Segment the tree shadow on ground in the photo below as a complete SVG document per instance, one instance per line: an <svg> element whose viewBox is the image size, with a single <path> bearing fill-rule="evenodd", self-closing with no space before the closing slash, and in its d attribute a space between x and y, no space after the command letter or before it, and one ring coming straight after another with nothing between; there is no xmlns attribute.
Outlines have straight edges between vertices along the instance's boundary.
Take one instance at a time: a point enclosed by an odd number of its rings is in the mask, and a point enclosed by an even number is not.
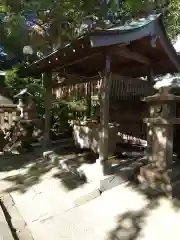
<svg viewBox="0 0 180 240"><path fill-rule="evenodd" d="M168 198L164 192L158 188L152 188L148 182L141 184L137 183L137 176L140 172L140 166L137 167L137 171L135 170L131 180L128 185L137 192L144 197L148 202L146 206L140 210L136 211L128 211L121 215L117 219L116 226L108 235L107 240L135 240L140 239L144 232L143 231L147 224L147 219L151 212L156 210L161 207L161 200L164 199L168 201L170 205L171 210L175 212L180 212L180 165L179 160L175 156L172 163L170 175L171 181L172 190L171 195L172 193L172 198ZM145 165L148 163L144 161Z"/></svg>
<svg viewBox="0 0 180 240"><path fill-rule="evenodd" d="M148 215L149 211L151 211L156 208L157 208L158 204L158 202L157 200L153 200L144 208L138 211L129 211L118 217L118 218L115 229L112 230L108 235L108 240L137 240L140 235L144 225L145 225L145 221Z"/></svg>
<svg viewBox="0 0 180 240"><path fill-rule="evenodd" d="M152 193L149 189L145 188L144 189L140 188L133 184L129 184L130 187L134 189L140 194L144 196L148 202L142 209L134 211L128 211L123 214L118 216L117 219L116 225L114 229L108 233L107 238L107 240L134 240L141 239L141 238L144 234L143 229L144 231L147 224L147 220L151 213L159 208L161 204L161 200L163 199L169 201L174 212L180 211L180 201L177 199L168 199L164 194L155 192Z"/></svg>
<svg viewBox="0 0 180 240"><path fill-rule="evenodd" d="M59 163L49 158L42 158L42 151L38 151L33 153L23 154L15 156L3 156L1 160L0 167L0 171L8 175L8 176L0 180L7 182L9 187L5 190L8 192L18 191L22 193L26 192L29 188L39 183L46 177L58 179L65 186L67 190L72 190L86 183L86 179L80 179L76 172L63 169L59 166ZM75 148L67 148L69 149L58 150L59 157L69 160L67 161L75 162L80 164L87 161L89 157L92 158L92 154L86 151L84 153L82 150Z"/></svg>
<svg viewBox="0 0 180 240"><path fill-rule="evenodd" d="M0 165L0 172L10 172L9 176L1 180L11 183L11 186L6 189L5 192L10 192L17 191L21 193L24 193L36 184L40 183L43 178L48 174L52 177L59 180L68 190L72 190L84 184L85 182L81 180L72 172L68 172L61 169L57 164L57 163L47 158L42 158L42 151L32 153L28 154L23 154L19 156L8 156L2 157ZM119 216L117 220L116 227L108 234L107 239L110 240L135 240L139 239L146 224L146 219L149 213L154 210L158 208L159 204L159 198L162 195L149 193L147 189L143 189L136 185L133 185L133 187L147 198L149 202L143 209L136 211L129 211ZM84 152L78 149L74 149L66 148L68 149L59 150L58 152L61 158L68 158L70 162L75 162L81 164L84 162L90 161L97 156L89 154L89 152ZM134 164L134 160L122 162L122 168L126 168L127 165L130 166ZM179 209L180 209L179 203L173 202L173 207ZM10 174L12 170L17 170L18 172L14 174ZM133 183L130 183L131 188Z"/></svg>
<svg viewBox="0 0 180 240"><path fill-rule="evenodd" d="M54 166L47 161L44 161L43 158L37 158L33 163L29 161L28 163L24 163L18 170L19 170L19 173L17 173L14 175L6 177L2 180L9 182L12 186L5 190L8 192L18 191L22 193L26 192L28 189L34 185L39 183L41 179L42 176L50 171L53 167Z"/></svg>

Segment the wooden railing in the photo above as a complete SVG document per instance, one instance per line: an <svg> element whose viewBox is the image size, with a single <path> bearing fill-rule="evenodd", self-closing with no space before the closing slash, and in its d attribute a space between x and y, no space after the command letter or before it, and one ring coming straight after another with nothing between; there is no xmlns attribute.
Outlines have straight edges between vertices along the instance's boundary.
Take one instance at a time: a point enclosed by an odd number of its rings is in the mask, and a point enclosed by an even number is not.
<svg viewBox="0 0 180 240"><path fill-rule="evenodd" d="M56 98L56 100L64 98L68 98L70 97L78 100L79 99L85 98L91 93L92 96L97 95L99 91L100 82L101 80L97 81L93 81L91 82L78 84L70 85L56 87L53 91Z"/></svg>

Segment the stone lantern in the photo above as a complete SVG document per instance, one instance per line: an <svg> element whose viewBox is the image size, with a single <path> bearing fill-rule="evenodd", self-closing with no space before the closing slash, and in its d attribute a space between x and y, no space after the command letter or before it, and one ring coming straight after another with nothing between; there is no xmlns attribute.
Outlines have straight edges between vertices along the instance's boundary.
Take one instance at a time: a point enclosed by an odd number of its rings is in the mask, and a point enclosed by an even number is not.
<svg viewBox="0 0 180 240"><path fill-rule="evenodd" d="M14 97L18 99L17 109L18 108L20 112L20 115L21 119L27 120L31 120L37 117L36 116L35 106L32 99L32 94L29 93L27 89L27 88L24 89L19 92L21 93L19 93Z"/></svg>
<svg viewBox="0 0 180 240"><path fill-rule="evenodd" d="M149 105L149 118L145 119L148 129L148 134L147 139L149 148L148 151L148 156L150 164L146 166L141 168L140 175L149 183L151 187L159 188L168 195L173 196L171 177L172 177L172 167L173 145L173 129L175 124L180 124L180 119L176 117L176 105L177 101L180 101L180 97L175 96L169 92L170 88L168 87L162 87L157 94L145 98L146 103Z"/></svg>

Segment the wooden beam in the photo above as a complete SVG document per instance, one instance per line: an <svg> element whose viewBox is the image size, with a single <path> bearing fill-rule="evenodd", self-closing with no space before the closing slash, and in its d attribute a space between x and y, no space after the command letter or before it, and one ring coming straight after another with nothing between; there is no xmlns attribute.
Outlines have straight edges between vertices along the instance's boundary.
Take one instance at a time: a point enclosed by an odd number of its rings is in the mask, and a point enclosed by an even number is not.
<svg viewBox="0 0 180 240"><path fill-rule="evenodd" d="M91 113L92 103L91 99L92 87L91 89L92 85L91 87L91 82L88 82L87 85L87 118L90 118L91 117Z"/></svg>
<svg viewBox="0 0 180 240"><path fill-rule="evenodd" d="M153 69L151 68L150 67L147 75L147 79L151 86L152 85L153 87L154 82L154 78Z"/></svg>
<svg viewBox="0 0 180 240"><path fill-rule="evenodd" d="M116 47L113 47L113 49L110 49L110 53L112 54L121 56L128 59L134 60L138 62L146 65L150 65L150 60L146 57L141 54L134 52L130 51L127 47L120 48Z"/></svg>
<svg viewBox="0 0 180 240"><path fill-rule="evenodd" d="M54 68L51 69L54 71L59 71L63 68L69 67L70 66L78 64L91 58L96 56L96 57L102 53L98 52L95 52L97 53L91 53L90 55L83 57L79 59L74 60L68 63L63 64L59 66L54 69Z"/></svg>

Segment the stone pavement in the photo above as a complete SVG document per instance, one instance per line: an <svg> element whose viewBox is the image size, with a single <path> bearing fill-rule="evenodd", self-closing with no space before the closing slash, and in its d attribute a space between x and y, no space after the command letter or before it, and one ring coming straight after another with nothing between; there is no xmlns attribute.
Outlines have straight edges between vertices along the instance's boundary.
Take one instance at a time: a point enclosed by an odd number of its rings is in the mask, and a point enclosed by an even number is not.
<svg viewBox="0 0 180 240"><path fill-rule="evenodd" d="M22 209L18 204L19 209L28 222L28 226L35 240L41 239L66 240L90 240L94 239L101 240L120 240L139 239L148 240L152 239L167 240L172 239L174 240L179 239L180 229L179 230L180 211L171 204L171 202L165 199L159 199L157 202L149 201L142 195L135 191L131 186L121 185L105 192L99 197L89 202L78 207L70 208L63 211L61 210L61 205L55 204L54 209L56 207L57 211L48 215L47 210L37 219L35 205L26 200L26 203L20 202L25 205ZM38 205L39 209L43 212L44 206L41 201ZM49 210L54 202L49 202ZM32 213L28 217L27 208ZM32 216L36 216L34 219L36 218L34 221ZM26 214L24 207L26 206Z"/></svg>
<svg viewBox="0 0 180 240"><path fill-rule="evenodd" d="M141 239L146 240L155 239L162 240L171 239L175 240L179 238L180 231L179 227L180 213L178 206L165 199L153 200L148 200L142 192L140 193L131 186L125 183L104 192L100 195L99 190L92 184L77 182L73 176L66 172L62 171L56 166L49 161L45 161L40 158L36 163L30 162L26 164L21 164L9 170L9 167L1 168L0 177L0 187L1 191L9 193L13 200L16 207L25 221L34 239L35 240L43 239L62 240L93 240L130 240ZM86 202L86 198L81 198L84 194L88 197Z"/></svg>
<svg viewBox="0 0 180 240"><path fill-rule="evenodd" d="M166 240L171 239L179 239L180 230L179 229L179 225L180 213L176 211L168 201L162 199L155 203L149 203L141 196L136 193L130 188L129 189L124 186L119 186L105 193L100 197L88 203L77 208L73 209L54 217L40 221L39 224L31 224L31 229L37 235L34 235L35 239L40 239L41 237L44 239L60 239L69 240L73 239L83 240L85 239L90 240L94 239L101 240L118 240L141 239L147 240L154 239Z"/></svg>

